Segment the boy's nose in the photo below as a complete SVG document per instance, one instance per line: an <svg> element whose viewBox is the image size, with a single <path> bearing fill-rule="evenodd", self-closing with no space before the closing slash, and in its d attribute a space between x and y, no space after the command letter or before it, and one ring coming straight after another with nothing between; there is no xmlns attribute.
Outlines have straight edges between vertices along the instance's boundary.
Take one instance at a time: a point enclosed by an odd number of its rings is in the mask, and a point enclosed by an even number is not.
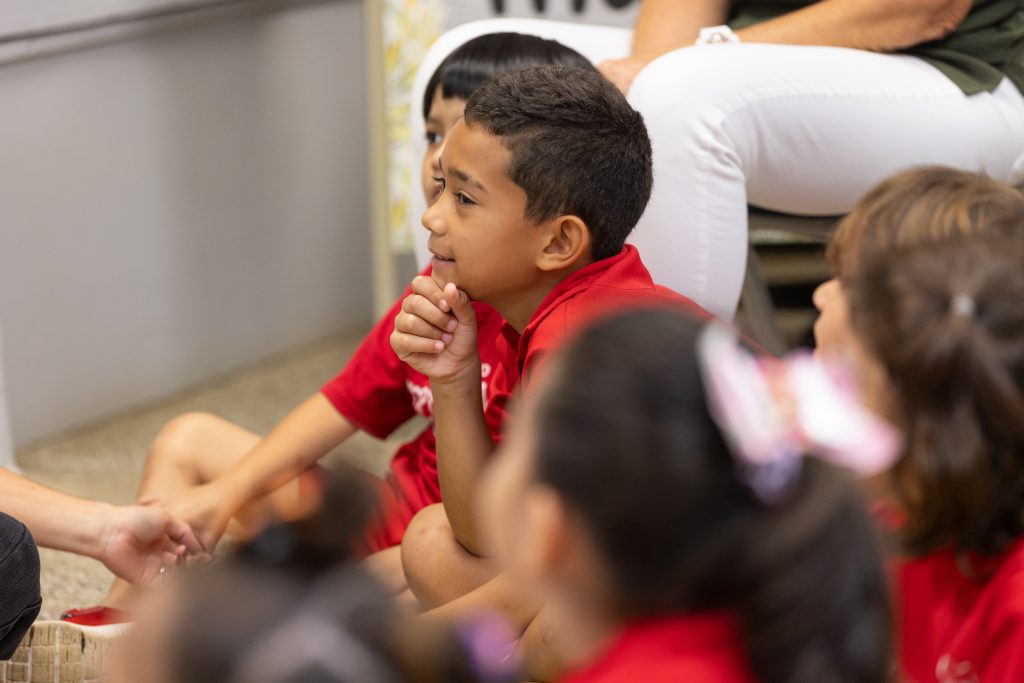
<svg viewBox="0 0 1024 683"><path fill-rule="evenodd" d="M435 200L424 212L421 218L422 225L429 231L434 234L443 234L444 230L444 223L439 206L441 202Z"/></svg>

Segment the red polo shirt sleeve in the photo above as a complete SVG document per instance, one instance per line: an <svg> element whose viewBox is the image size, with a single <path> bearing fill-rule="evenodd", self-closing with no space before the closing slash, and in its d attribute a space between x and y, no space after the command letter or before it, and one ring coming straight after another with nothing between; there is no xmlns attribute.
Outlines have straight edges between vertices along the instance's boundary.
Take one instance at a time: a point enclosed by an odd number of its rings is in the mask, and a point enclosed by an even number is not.
<svg viewBox="0 0 1024 683"><path fill-rule="evenodd" d="M390 344L390 337L394 327L394 321L406 296L412 293L409 287L373 328L341 372L322 387L322 393L343 416L361 429L378 438L385 438L414 415L414 410L406 384L406 366L397 356Z"/></svg>

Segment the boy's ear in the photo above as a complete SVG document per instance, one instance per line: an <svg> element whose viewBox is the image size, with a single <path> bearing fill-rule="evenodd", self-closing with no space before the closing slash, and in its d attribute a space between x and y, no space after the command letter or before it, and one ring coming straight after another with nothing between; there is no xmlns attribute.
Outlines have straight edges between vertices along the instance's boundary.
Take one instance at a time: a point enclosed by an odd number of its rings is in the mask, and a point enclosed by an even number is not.
<svg viewBox="0 0 1024 683"><path fill-rule="evenodd" d="M573 215L562 215L542 224L544 239L543 247L538 257L537 267L543 271L554 271L568 268L590 258L591 254L591 232L582 219Z"/></svg>

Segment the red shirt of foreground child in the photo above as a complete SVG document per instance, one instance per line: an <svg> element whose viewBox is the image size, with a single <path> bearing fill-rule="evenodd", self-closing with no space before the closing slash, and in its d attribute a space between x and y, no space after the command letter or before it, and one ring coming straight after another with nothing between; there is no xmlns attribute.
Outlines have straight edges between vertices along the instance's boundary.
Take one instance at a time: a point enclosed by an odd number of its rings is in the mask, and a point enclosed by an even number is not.
<svg viewBox="0 0 1024 683"><path fill-rule="evenodd" d="M746 662L738 624L729 614L712 613L701 615L666 617L636 623L627 627L591 665L564 678L561 683L677 683L685 681L722 683L754 683L755 679Z"/></svg>
<svg viewBox="0 0 1024 683"><path fill-rule="evenodd" d="M916 683L1007 683L1024 681L1024 540L1019 540L1000 556L986 561L968 561L970 572L980 578L968 578L963 571L965 563L949 550L935 552L920 558L898 561L896 565L897 599L900 640L900 660L904 680Z"/></svg>

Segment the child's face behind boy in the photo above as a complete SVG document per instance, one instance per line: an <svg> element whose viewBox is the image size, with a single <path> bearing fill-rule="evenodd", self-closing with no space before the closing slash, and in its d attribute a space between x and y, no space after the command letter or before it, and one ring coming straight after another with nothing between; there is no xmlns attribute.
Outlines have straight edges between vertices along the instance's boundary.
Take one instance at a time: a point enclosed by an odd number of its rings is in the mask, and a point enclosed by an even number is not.
<svg viewBox="0 0 1024 683"><path fill-rule="evenodd" d="M432 204L440 194L441 187L436 178L440 177L440 158L447 136L462 117L466 104L466 100L457 96L445 97L441 86L438 86L433 94L429 111L425 123L425 130L427 146L421 165L421 180L423 192L427 205Z"/></svg>
<svg viewBox="0 0 1024 683"><path fill-rule="evenodd" d="M553 221L534 223L526 217L527 196L524 190L510 179L506 171L510 153L499 138L479 126L468 125L462 120L451 131L441 154L439 182L442 190L436 201L423 215L422 222L429 232L428 247L432 254L433 278L441 288L452 282L473 300L489 303L499 308L516 307L523 294L536 284L538 271L545 270L545 252L558 247L551 247Z"/></svg>

